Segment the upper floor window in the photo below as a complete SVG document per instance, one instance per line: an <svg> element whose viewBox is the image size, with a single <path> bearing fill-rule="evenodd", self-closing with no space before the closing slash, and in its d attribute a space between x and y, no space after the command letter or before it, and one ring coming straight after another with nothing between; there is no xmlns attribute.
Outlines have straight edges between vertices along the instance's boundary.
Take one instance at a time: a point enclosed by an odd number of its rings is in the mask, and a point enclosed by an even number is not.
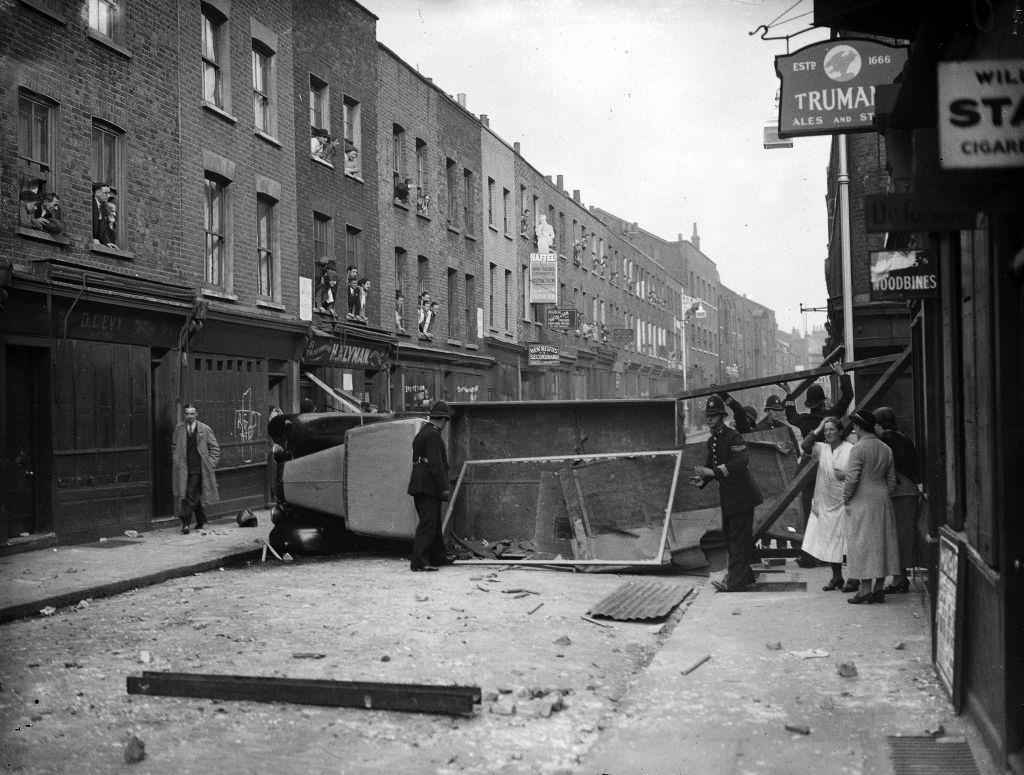
<svg viewBox="0 0 1024 775"><path fill-rule="evenodd" d="M123 147L124 133L112 125L94 119L92 130L92 162L93 182L92 186L93 246L124 250L126 240L119 227L125 217L123 197Z"/></svg>
<svg viewBox="0 0 1024 775"><path fill-rule="evenodd" d="M272 77L271 73L273 54L254 39L252 50L252 82L255 128L265 133L273 135L271 89Z"/></svg>
<svg viewBox="0 0 1024 775"><path fill-rule="evenodd" d="M405 173L405 153L404 148L405 130L398 124L394 122L392 133L392 146L391 151L392 171L403 177Z"/></svg>
<svg viewBox="0 0 1024 775"><path fill-rule="evenodd" d="M310 152L313 157L332 164L335 157L336 150L341 140L331 135L329 84L310 74L309 104L310 108Z"/></svg>
<svg viewBox="0 0 1024 775"><path fill-rule="evenodd" d="M275 219L275 201L267 196L257 196L257 293L261 297L274 299L276 287L275 277L277 268L275 244L277 239Z"/></svg>
<svg viewBox="0 0 1024 775"><path fill-rule="evenodd" d="M343 124L345 151L345 173L360 178L362 174L361 149L361 108L360 103L346 95L343 102Z"/></svg>
<svg viewBox="0 0 1024 775"><path fill-rule="evenodd" d="M88 4L89 18L89 28L93 31L114 40L118 40L120 24L120 0L89 0Z"/></svg>
<svg viewBox="0 0 1024 775"><path fill-rule="evenodd" d="M18 108L17 151L19 159L19 210L18 225L46 232L55 237L62 237L64 230L55 174L54 156L56 151L54 140L57 108L56 104L21 88L18 95Z"/></svg>
<svg viewBox="0 0 1024 775"><path fill-rule="evenodd" d="M474 226L476 214L474 207L476 199L475 194L474 173L466 168L463 172L462 206L463 212L462 219L462 224L467 234L475 232Z"/></svg>
<svg viewBox="0 0 1024 775"><path fill-rule="evenodd" d="M206 5L202 5L202 51L203 73L203 97L205 101L223 110L228 110L229 102L227 42L227 19L215 9Z"/></svg>
<svg viewBox="0 0 1024 775"><path fill-rule="evenodd" d="M495 195L496 189L495 182L492 178L488 177L487 183L488 187L487 196L488 226L495 227Z"/></svg>
<svg viewBox="0 0 1024 775"><path fill-rule="evenodd" d="M361 230L352 226L346 226L346 267L356 266L358 278L363 278L365 269L363 259L361 252Z"/></svg>
<svg viewBox="0 0 1024 775"><path fill-rule="evenodd" d="M333 242L333 223L331 217L314 211L313 226L314 261L318 264L332 260L334 255Z"/></svg>
<svg viewBox="0 0 1024 775"><path fill-rule="evenodd" d="M503 201L502 205L503 209L503 228L504 234L509 235L510 233L511 203L510 197L512 193L507 189L503 189Z"/></svg>
<svg viewBox="0 0 1024 775"><path fill-rule="evenodd" d="M431 198L429 187L427 143L418 137L416 143L416 209L418 214L425 216L429 215Z"/></svg>
<svg viewBox="0 0 1024 775"><path fill-rule="evenodd" d="M205 205L204 210L205 248L204 282L212 286L220 286L224 284L227 253L227 183L208 172L204 180Z"/></svg>
<svg viewBox="0 0 1024 775"><path fill-rule="evenodd" d="M456 175L457 173L457 166L454 160L447 158L446 163L447 213L447 221L449 226L457 227L456 217L458 198L458 192Z"/></svg>

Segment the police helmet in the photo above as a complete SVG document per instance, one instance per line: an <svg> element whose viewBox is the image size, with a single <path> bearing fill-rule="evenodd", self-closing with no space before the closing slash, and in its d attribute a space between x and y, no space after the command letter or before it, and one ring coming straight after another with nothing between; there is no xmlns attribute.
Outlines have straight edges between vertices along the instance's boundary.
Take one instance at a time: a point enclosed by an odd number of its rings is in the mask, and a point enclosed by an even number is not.
<svg viewBox="0 0 1024 775"><path fill-rule="evenodd" d="M805 405L809 408L815 408L825 403L825 395L824 390L820 384L812 384L807 390L805 398Z"/></svg>
<svg viewBox="0 0 1024 775"><path fill-rule="evenodd" d="M719 395L711 395L707 400L704 411L706 416L721 415L726 415L727 413L724 401Z"/></svg>
<svg viewBox="0 0 1024 775"><path fill-rule="evenodd" d="M778 395L769 395L765 404L765 411L774 410L782 411L784 407L782 401Z"/></svg>

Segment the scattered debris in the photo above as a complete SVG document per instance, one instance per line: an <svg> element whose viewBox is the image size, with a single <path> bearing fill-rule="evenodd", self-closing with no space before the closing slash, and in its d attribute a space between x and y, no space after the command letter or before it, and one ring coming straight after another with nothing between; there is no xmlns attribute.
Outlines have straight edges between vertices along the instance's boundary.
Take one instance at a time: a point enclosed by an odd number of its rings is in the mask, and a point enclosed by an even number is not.
<svg viewBox="0 0 1024 775"><path fill-rule="evenodd" d="M55 614L57 610L54 606L47 606L41 609L40 609L39 613L44 616L51 616Z"/></svg>
<svg viewBox="0 0 1024 775"><path fill-rule="evenodd" d="M829 652L818 649L807 649L803 650L786 652L789 654L802 659L821 658L825 658L829 656Z"/></svg>
<svg viewBox="0 0 1024 775"><path fill-rule="evenodd" d="M782 650L782 643L778 641L774 642L766 643L766 649L776 651Z"/></svg>
<svg viewBox="0 0 1024 775"><path fill-rule="evenodd" d="M475 587L479 590L485 592L490 592L490 590L486 588L479 585L479 584Z"/></svg>
<svg viewBox="0 0 1024 775"><path fill-rule="evenodd" d="M593 616L602 616L623 621L653 619L658 619L667 615L690 594L693 588L692 584L667 583L648 580L631 580L621 585L590 608L587 613Z"/></svg>
<svg viewBox="0 0 1024 775"><path fill-rule="evenodd" d="M857 676L857 668L853 662L842 662L837 664L837 672L841 677L850 678Z"/></svg>
<svg viewBox="0 0 1024 775"><path fill-rule="evenodd" d="M536 606L532 609L527 612L528 615L531 615L541 608L544 604L543 601Z"/></svg>
<svg viewBox="0 0 1024 775"><path fill-rule="evenodd" d="M944 725L940 724L935 730L926 729L924 732L925 736L935 738L939 738L945 736L946 732Z"/></svg>
<svg viewBox="0 0 1024 775"><path fill-rule="evenodd" d="M510 589L502 590L503 593L508 594L538 595L540 595L539 592L527 589L519 588Z"/></svg>
<svg viewBox="0 0 1024 775"><path fill-rule="evenodd" d="M261 562L265 562L268 550L275 557L279 560L283 562L283 557L276 551L266 539L262 540L264 545L262 555Z"/></svg>
<svg viewBox="0 0 1024 775"><path fill-rule="evenodd" d="M76 608L81 610L89 607L91 603L91 599L82 599L76 604Z"/></svg>
<svg viewBox="0 0 1024 775"><path fill-rule="evenodd" d="M129 538L139 538L139 533L135 530L125 530L123 534Z"/></svg>
<svg viewBox="0 0 1024 775"><path fill-rule="evenodd" d="M299 659L322 659L326 657L326 653L316 652L293 652L292 658Z"/></svg>
<svg viewBox="0 0 1024 775"><path fill-rule="evenodd" d="M595 625L607 628L612 628L613 626L609 624L595 620L586 616L581 616L580 618Z"/></svg>
<svg viewBox="0 0 1024 775"><path fill-rule="evenodd" d="M135 735L131 735L127 742L124 753L124 760L126 764L134 764L140 762L146 758L145 745L143 741Z"/></svg>
<svg viewBox="0 0 1024 775"><path fill-rule="evenodd" d="M382 655L380 661L385 663L391 661L391 659L390 655L384 654L386 655Z"/></svg>
<svg viewBox="0 0 1024 775"><path fill-rule="evenodd" d="M826 695L819 703L819 707L823 710L830 712L834 711L836 706L835 701L831 695Z"/></svg>
<svg viewBox="0 0 1024 775"><path fill-rule="evenodd" d="M290 562L294 560L293 556L289 553L285 552L281 557L282 561L286 562Z"/></svg>
<svg viewBox="0 0 1024 775"><path fill-rule="evenodd" d="M236 522L239 527L258 527L258 519L251 509L246 508L239 511L236 517Z"/></svg>
<svg viewBox="0 0 1024 775"><path fill-rule="evenodd" d="M762 565L770 567L783 566L786 564L786 558L762 558Z"/></svg>
<svg viewBox="0 0 1024 775"><path fill-rule="evenodd" d="M571 641L569 637L565 635L562 635L554 640L552 643L556 645L571 645Z"/></svg>
<svg viewBox="0 0 1024 775"><path fill-rule="evenodd" d="M810 729L807 725L797 724L790 724L788 723L783 726L788 731L793 732L805 736L810 734Z"/></svg>
<svg viewBox="0 0 1024 775"><path fill-rule="evenodd" d="M893 648L896 650L904 650L905 648L905 643L901 641L901 642L896 643Z"/></svg>
<svg viewBox="0 0 1024 775"><path fill-rule="evenodd" d="M416 594L414 599L418 602L428 602L430 598L426 595L420 594Z"/></svg>
<svg viewBox="0 0 1024 775"><path fill-rule="evenodd" d="M100 537L98 540L99 543L106 543L108 540L108 538L104 537Z"/></svg>
<svg viewBox="0 0 1024 775"><path fill-rule="evenodd" d="M140 651L139 659L141 663L146 664L151 664L151 653L147 650Z"/></svg>
<svg viewBox="0 0 1024 775"><path fill-rule="evenodd" d="M710 654L707 654L697 659L684 669L680 671L682 675L687 675L712 658Z"/></svg>

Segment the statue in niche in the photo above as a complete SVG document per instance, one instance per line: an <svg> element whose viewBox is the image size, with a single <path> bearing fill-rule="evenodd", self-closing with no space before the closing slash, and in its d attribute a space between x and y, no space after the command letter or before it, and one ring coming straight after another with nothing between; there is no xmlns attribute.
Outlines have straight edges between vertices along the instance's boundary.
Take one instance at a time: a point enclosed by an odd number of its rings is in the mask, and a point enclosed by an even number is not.
<svg viewBox="0 0 1024 775"><path fill-rule="evenodd" d="M537 245L537 252L543 254L552 252L552 247L555 237L553 226L548 223L546 215L540 213L535 229Z"/></svg>

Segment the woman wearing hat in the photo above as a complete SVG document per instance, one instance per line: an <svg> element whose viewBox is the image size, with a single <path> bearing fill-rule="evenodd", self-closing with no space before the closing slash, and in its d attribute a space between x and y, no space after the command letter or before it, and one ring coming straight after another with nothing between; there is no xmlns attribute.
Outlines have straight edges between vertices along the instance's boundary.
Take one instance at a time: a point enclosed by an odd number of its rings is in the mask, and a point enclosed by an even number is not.
<svg viewBox="0 0 1024 775"><path fill-rule="evenodd" d="M884 602L885 593L883 587L885 577L900 573L900 562L895 518L890 495L898 484L891 449L875 435L876 418L870 411L860 410L852 414L850 418L857 431L858 440L849 455L843 495L847 511L848 530L847 561L848 576L852 579L861 579L860 592L847 601L852 604Z"/></svg>

